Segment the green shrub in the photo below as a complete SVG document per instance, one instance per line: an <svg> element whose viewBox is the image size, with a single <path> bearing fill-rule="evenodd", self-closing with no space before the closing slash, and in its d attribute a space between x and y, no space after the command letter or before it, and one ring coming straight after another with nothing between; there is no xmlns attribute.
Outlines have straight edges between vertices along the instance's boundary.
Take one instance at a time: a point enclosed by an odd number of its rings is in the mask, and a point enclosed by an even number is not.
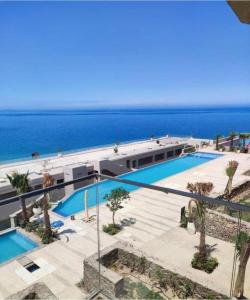
<svg viewBox="0 0 250 300"><path fill-rule="evenodd" d="M39 225L36 229L35 231L37 235L41 238L42 238L44 231L44 229L42 225Z"/></svg>
<svg viewBox="0 0 250 300"><path fill-rule="evenodd" d="M199 253L195 253L191 263L192 267L196 269L203 270L208 273L212 273L214 269L218 266L218 260L216 258L210 257L209 257L205 260L200 258Z"/></svg>
<svg viewBox="0 0 250 300"><path fill-rule="evenodd" d="M130 282L128 288L129 289L128 293L127 298L132 299L160 299L158 300L164 299L159 293L154 291L150 289L142 283L140 282Z"/></svg>
<svg viewBox="0 0 250 300"><path fill-rule="evenodd" d="M58 239L58 233L56 231L52 231L52 234L50 235L46 234L43 225L40 225L36 227L35 232L41 239L41 240L43 244L47 244L51 243L55 240Z"/></svg>
<svg viewBox="0 0 250 300"><path fill-rule="evenodd" d="M51 235L47 235L44 233L41 240L43 244L48 244L53 242L54 240L52 236Z"/></svg>
<svg viewBox="0 0 250 300"><path fill-rule="evenodd" d="M138 265L137 268L139 273L144 274L146 270L146 268L147 260L145 256L141 256L139 259Z"/></svg>
<svg viewBox="0 0 250 300"><path fill-rule="evenodd" d="M30 232L34 231L38 228L39 224L37 221L34 221L26 223L25 228L26 231Z"/></svg>
<svg viewBox="0 0 250 300"><path fill-rule="evenodd" d="M181 298L189 298L193 296L195 288L194 284L193 284L190 282L184 282L184 284L183 285L179 285L180 292L179 290L178 295L178 297Z"/></svg>
<svg viewBox="0 0 250 300"><path fill-rule="evenodd" d="M115 224L116 225L110 224L106 225L103 225L103 230L106 234L107 233L111 235L114 235L121 231L121 227L119 225Z"/></svg>
<svg viewBox="0 0 250 300"><path fill-rule="evenodd" d="M20 227L25 229L27 222L27 221L22 220L24 219L19 219L18 217L17 222L17 226L21 226Z"/></svg>
<svg viewBox="0 0 250 300"><path fill-rule="evenodd" d="M165 288L167 284L167 282L164 271L159 267L157 267L154 272L153 274L153 278L156 283L160 285L159 286L162 288Z"/></svg>

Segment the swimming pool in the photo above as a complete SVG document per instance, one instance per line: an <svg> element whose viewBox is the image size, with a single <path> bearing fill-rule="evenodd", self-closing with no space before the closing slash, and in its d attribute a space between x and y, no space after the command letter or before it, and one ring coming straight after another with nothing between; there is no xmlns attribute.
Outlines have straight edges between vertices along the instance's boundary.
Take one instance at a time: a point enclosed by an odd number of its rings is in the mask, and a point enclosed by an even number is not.
<svg viewBox="0 0 250 300"><path fill-rule="evenodd" d="M11 230L0 235L0 263L3 263L9 260L38 247L38 244L16 230Z"/></svg>
<svg viewBox="0 0 250 300"><path fill-rule="evenodd" d="M221 156L221 154L207 153L199 152L195 152L197 153L190 154L171 160L167 161L151 166L129 173L119 176L121 178L144 183L149 184L159 181L165 178L179 173L202 164ZM95 206L96 202L96 184L92 184L79 190L75 192L71 195L64 201L59 204L52 210L63 217L67 217L74 214L84 210L84 194L85 190L88 190L89 199L88 202L89 207ZM110 192L113 189L120 187L124 188L130 192L134 191L138 189L138 187L109 180L105 180L100 183L98 187L99 197L100 202L104 202L104 196Z"/></svg>

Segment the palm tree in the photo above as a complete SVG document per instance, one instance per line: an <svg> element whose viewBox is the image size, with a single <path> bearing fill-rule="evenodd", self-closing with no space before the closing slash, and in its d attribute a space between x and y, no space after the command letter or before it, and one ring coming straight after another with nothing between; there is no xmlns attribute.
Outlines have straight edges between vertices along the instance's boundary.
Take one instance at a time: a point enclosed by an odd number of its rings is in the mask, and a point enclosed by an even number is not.
<svg viewBox="0 0 250 300"><path fill-rule="evenodd" d="M231 132L229 136L230 142L230 151L233 151L234 142L234 138L238 135L237 134L236 132Z"/></svg>
<svg viewBox="0 0 250 300"><path fill-rule="evenodd" d="M205 261L207 257L206 244L205 220L206 218L206 207L204 202L199 200L193 199L191 199L188 206L189 210L189 214L192 215L192 203L194 203L196 207L196 211L200 224L200 233L199 250L198 254L199 258L201 261ZM192 193L200 195L209 195L213 188L214 188L213 183L209 182L197 182L195 183L188 183L187 185L187 189Z"/></svg>
<svg viewBox="0 0 250 300"><path fill-rule="evenodd" d="M232 189L233 178L235 174L239 164L237 161L235 161L233 160L228 162L228 166L226 168L226 175L228 176L228 180L224 193L227 196L231 195Z"/></svg>
<svg viewBox="0 0 250 300"><path fill-rule="evenodd" d="M240 133L239 136L242 141L243 139L243 148L245 148L246 144L246 139L249 138L250 138L250 133Z"/></svg>
<svg viewBox="0 0 250 300"><path fill-rule="evenodd" d="M43 211L44 217L45 235L47 236L51 236L52 234L51 226L50 221L50 219L48 211L49 208L48 199L49 196L48 193L44 193L43 202ZM54 185L54 179L49 173L45 173L43 176L43 188L46 188L51 186Z"/></svg>
<svg viewBox="0 0 250 300"><path fill-rule="evenodd" d="M245 232L241 231L238 236L236 242L236 247L239 260L239 264L237 276L233 295L234 297L238 297L243 300L244 287L245 277L246 268L250 255L250 235Z"/></svg>
<svg viewBox="0 0 250 300"><path fill-rule="evenodd" d="M28 175L29 177L29 171L25 174L20 174L17 172L12 173L12 175L6 175L10 183L15 190L16 188L17 195L21 195L30 191L29 182ZM20 197L21 204L24 223L27 223L29 220L27 212L26 204L24 199Z"/></svg>
<svg viewBox="0 0 250 300"><path fill-rule="evenodd" d="M222 137L222 135L218 134L216 137L216 150L219 150L219 142Z"/></svg>

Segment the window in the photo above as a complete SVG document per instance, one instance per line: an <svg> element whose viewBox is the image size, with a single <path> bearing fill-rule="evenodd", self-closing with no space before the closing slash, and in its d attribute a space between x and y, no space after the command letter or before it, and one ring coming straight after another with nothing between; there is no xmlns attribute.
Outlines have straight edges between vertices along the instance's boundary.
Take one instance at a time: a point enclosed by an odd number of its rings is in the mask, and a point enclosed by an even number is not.
<svg viewBox="0 0 250 300"><path fill-rule="evenodd" d="M64 179L58 179L57 182L57 184L63 183L64 181Z"/></svg>
<svg viewBox="0 0 250 300"><path fill-rule="evenodd" d="M136 168L136 160L133 160L132 165L133 168Z"/></svg>
<svg viewBox="0 0 250 300"><path fill-rule="evenodd" d="M155 157L155 161L158 161L164 159L164 153L158 153L160 154L156 154Z"/></svg>
<svg viewBox="0 0 250 300"><path fill-rule="evenodd" d="M147 156L149 157L145 157L138 160L138 166L139 166L151 163L153 160L153 156Z"/></svg>
<svg viewBox="0 0 250 300"><path fill-rule="evenodd" d="M182 149L176 149L175 151L175 155L178 156L182 153Z"/></svg>
<svg viewBox="0 0 250 300"><path fill-rule="evenodd" d="M126 163L127 168L130 168L130 160L127 160Z"/></svg>
<svg viewBox="0 0 250 300"><path fill-rule="evenodd" d="M169 151L168 153L167 151L167 158L173 157L174 153L173 151Z"/></svg>

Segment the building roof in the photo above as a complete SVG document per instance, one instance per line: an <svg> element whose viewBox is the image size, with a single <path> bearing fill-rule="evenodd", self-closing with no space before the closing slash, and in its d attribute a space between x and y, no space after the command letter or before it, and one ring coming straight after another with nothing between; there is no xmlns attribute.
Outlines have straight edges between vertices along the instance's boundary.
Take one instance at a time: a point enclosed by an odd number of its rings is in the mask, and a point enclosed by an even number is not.
<svg viewBox="0 0 250 300"><path fill-rule="evenodd" d="M250 24L250 2L249 0L237 1L238 0L230 1L229 0L227 1L230 6L238 17L239 19L242 23Z"/></svg>

